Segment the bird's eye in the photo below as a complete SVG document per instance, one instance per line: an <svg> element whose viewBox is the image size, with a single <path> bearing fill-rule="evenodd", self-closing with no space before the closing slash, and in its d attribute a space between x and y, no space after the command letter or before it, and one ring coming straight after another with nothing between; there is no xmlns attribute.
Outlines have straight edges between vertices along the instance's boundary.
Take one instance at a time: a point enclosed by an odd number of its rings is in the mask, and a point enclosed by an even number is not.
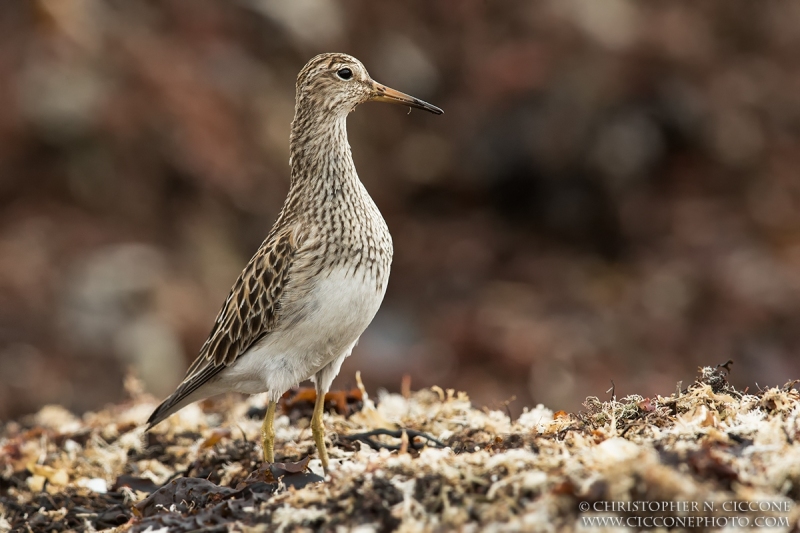
<svg viewBox="0 0 800 533"><path fill-rule="evenodd" d="M350 68L342 68L337 71L337 76L341 79L345 80L349 80L352 78L353 74Z"/></svg>

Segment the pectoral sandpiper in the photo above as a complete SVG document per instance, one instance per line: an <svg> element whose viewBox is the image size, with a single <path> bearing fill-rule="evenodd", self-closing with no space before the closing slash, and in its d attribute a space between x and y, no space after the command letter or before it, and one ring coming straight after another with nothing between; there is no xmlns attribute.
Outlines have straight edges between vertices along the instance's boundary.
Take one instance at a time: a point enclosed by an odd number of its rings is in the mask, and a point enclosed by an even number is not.
<svg viewBox="0 0 800 533"><path fill-rule="evenodd" d="M346 117L356 106L367 101L390 102L441 114L441 109L373 81L359 60L344 54L320 54L309 61L297 76L296 103L290 138L291 185L286 201L268 236L239 276L217 317L208 339L175 392L159 405L148 420L148 430L188 404L216 394L233 391L251 394L267 392L269 401L262 428L263 459L274 462L274 418L277 402L284 392L307 378L315 382L317 393L311 428L323 468L327 473L329 462L324 440L323 413L324 397L342 364L378 310L386 290L393 250L391 237L383 217L357 176L346 134Z"/></svg>

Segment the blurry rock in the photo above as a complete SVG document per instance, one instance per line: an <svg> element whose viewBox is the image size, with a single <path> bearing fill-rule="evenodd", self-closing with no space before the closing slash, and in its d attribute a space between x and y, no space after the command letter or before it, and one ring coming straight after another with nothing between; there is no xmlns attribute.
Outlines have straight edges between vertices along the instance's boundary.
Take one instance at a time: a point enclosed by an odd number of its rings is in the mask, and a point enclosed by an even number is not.
<svg viewBox="0 0 800 533"><path fill-rule="evenodd" d="M82 48L95 52L103 45L102 36L103 31L109 22L106 11L107 3L88 0L80 1L39 0L34 3L39 15L54 27L56 27L73 42L79 43Z"/></svg>
<svg viewBox="0 0 800 533"><path fill-rule="evenodd" d="M664 265L664 267L655 269L649 278L643 281L641 305L654 319L668 321L684 319L689 320L688 312L696 295L692 286L691 281L687 275L674 265Z"/></svg>
<svg viewBox="0 0 800 533"><path fill-rule="evenodd" d="M185 372L185 366L182 347L175 332L157 315L151 313L135 319L123 327L116 336L115 350L118 356L130 362L137 377L145 383L147 390L158 396L164 396L172 392Z"/></svg>
<svg viewBox="0 0 800 533"><path fill-rule="evenodd" d="M765 141L760 121L755 114L741 109L728 109L721 112L711 125L710 136L712 147L720 161L729 166L736 167L753 163L759 157L763 150Z"/></svg>
<svg viewBox="0 0 800 533"><path fill-rule="evenodd" d="M52 283L58 271L54 254L54 243L57 224L47 216L30 216L6 225L0 233L0 315L24 313L26 309L38 316L48 311L51 305ZM0 336L3 336L3 326L0 326ZM13 299L19 303L12 304Z"/></svg>
<svg viewBox="0 0 800 533"><path fill-rule="evenodd" d="M623 0L613 0L600 3L589 0L573 0L563 1L557 0L552 3L553 8L573 19L590 36L601 44L612 49L618 49L625 48L633 44L640 26L638 19L639 5Z"/></svg>
<svg viewBox="0 0 800 533"><path fill-rule="evenodd" d="M600 126L590 157L605 176L607 176L611 186L617 189L623 189L637 179L645 177L654 167L664 152L664 141L656 123L643 112L628 112L620 115Z"/></svg>
<svg viewBox="0 0 800 533"><path fill-rule="evenodd" d="M323 48L329 46L339 39L344 30L344 17L338 2L327 0L295 0L291 2L286 2L279 0L249 0L248 4L255 10L268 17L290 32L293 37L301 44L318 48Z"/></svg>
<svg viewBox="0 0 800 533"><path fill-rule="evenodd" d="M403 168L403 174L419 184L434 183L442 179L452 164L452 149L449 141L437 135L429 133L419 133L410 136L404 141L397 152L396 159L398 167Z"/></svg>
<svg viewBox="0 0 800 533"><path fill-rule="evenodd" d="M69 140L85 133L94 123L105 92L105 83L97 71L86 65L43 61L39 58L31 58L31 64L18 81L19 85L18 90L23 112L27 117L40 131L43 136L53 141Z"/></svg>
<svg viewBox="0 0 800 533"><path fill-rule="evenodd" d="M386 79L385 83L399 84L402 79L402 91L425 98L424 95L429 94L436 88L439 76L436 67L423 49L417 45L406 35L394 33L388 33L378 45L376 56L370 63L371 74L379 81Z"/></svg>
<svg viewBox="0 0 800 533"><path fill-rule="evenodd" d="M416 323L403 315L385 309L376 316L371 325L364 333L354 351L353 364L368 367L382 379L388 379L392 377L401 375L408 370L408 352L419 337L420 332L416 327ZM357 357L359 362L354 362Z"/></svg>
<svg viewBox="0 0 800 533"><path fill-rule="evenodd" d="M78 353L93 353L113 355L127 366L132 365L149 390L157 394L167 394L182 375L184 366L183 351L177 333L156 314L156 296L164 271L163 256L153 247L137 244L108 246L93 254L76 266L68 280L61 316L65 336L74 345Z"/></svg>
<svg viewBox="0 0 800 533"><path fill-rule="evenodd" d="M798 287L792 287L788 274L776 260L765 250L755 248L751 249L744 248L729 255L721 264L721 274L730 295L740 298L748 304L766 309L779 310L783 308L790 312L794 309L798 298Z"/></svg>
<svg viewBox="0 0 800 533"><path fill-rule="evenodd" d="M137 244L125 244L105 247L88 256L73 268L65 283L66 290L62 307L62 321L67 337L79 345L95 351L107 350L118 331L135 317L144 312L151 306L151 297L163 269L163 257L154 247Z"/></svg>
<svg viewBox="0 0 800 533"><path fill-rule="evenodd" d="M708 112L707 103L698 87L694 86L683 79L677 77L665 81L659 85L659 104L663 109L660 117L673 132L687 142L696 142L701 137L702 123Z"/></svg>

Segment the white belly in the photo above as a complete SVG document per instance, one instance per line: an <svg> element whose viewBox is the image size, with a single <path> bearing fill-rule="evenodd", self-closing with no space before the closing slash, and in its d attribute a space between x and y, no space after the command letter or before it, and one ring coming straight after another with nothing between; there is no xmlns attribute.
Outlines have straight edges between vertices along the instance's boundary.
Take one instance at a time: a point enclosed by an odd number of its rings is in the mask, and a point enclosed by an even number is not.
<svg viewBox="0 0 800 533"><path fill-rule="evenodd" d="M387 280L380 283L369 274L338 268L328 275L315 280L314 288L292 312L294 319L288 327L280 323L277 330L267 335L264 340L239 357L235 363L220 373L217 385L227 389L252 394L269 391L271 399L277 400L284 392L302 381L311 377L328 364L340 357L346 357L375 315L383 299Z"/></svg>

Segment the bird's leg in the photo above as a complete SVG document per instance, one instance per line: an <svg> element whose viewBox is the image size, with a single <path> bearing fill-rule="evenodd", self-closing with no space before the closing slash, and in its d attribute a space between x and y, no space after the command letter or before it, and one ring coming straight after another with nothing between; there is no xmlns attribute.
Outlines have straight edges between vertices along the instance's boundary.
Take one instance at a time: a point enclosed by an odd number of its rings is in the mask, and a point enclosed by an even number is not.
<svg viewBox="0 0 800 533"><path fill-rule="evenodd" d="M318 389L314 410L311 422L312 432L318 452L322 465L324 473L328 475L328 456L324 439L324 428L322 419L325 397L325 393Z"/></svg>
<svg viewBox="0 0 800 533"><path fill-rule="evenodd" d="M274 445L275 435L273 423L277 403L274 401L269 401L269 402L262 426L262 437L263 457L265 462L270 463L274 462Z"/></svg>

